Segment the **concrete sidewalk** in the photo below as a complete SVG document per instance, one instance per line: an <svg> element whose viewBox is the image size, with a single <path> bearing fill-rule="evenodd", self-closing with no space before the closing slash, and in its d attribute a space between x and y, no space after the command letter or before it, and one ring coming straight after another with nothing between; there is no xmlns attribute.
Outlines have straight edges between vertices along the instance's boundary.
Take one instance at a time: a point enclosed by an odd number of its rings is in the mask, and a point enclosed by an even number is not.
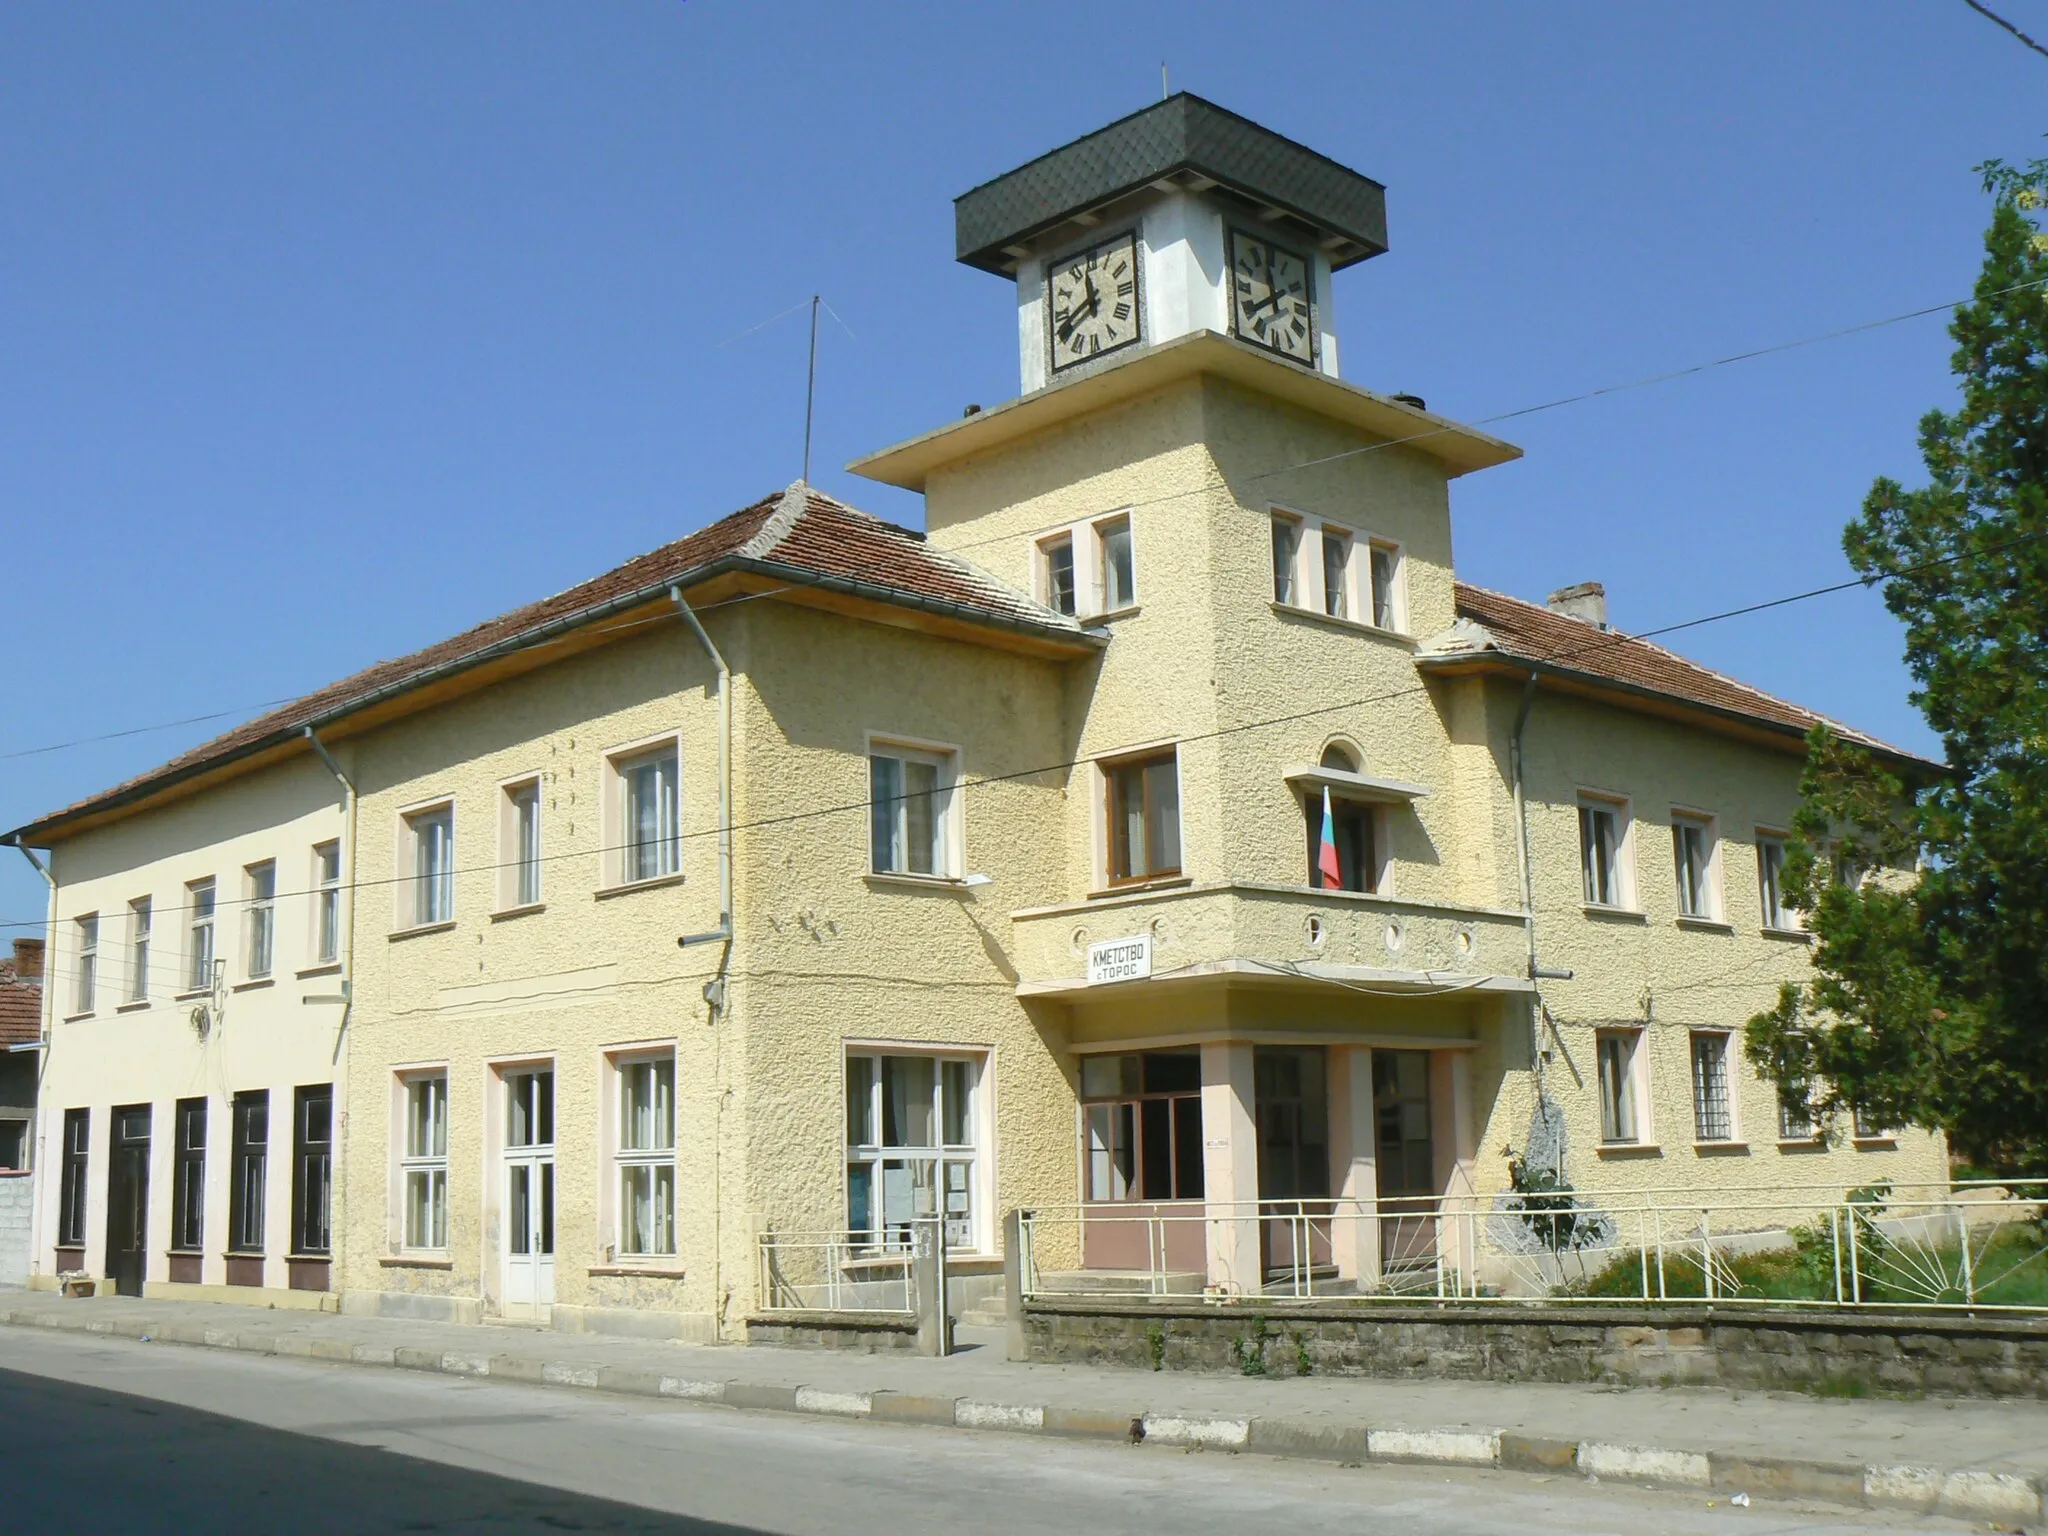
<svg viewBox="0 0 2048 1536"><path fill-rule="evenodd" d="M1821 1400L1792 1394L1345 1378L1261 1379L1006 1362L994 1333L947 1359L652 1342L511 1326L463 1326L226 1305L0 1291L0 1324L73 1330L128 1338L711 1402L726 1406L1360 1462L1390 1460L1454 1463L1921 1511L2016 1523L2041 1521L2048 1487L2048 1402L1956 1400Z"/></svg>

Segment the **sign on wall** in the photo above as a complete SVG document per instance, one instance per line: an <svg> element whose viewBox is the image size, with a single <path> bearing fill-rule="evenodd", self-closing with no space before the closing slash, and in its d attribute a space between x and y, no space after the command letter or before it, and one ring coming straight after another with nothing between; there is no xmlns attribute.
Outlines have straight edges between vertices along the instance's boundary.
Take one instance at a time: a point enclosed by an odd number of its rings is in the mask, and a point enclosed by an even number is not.
<svg viewBox="0 0 2048 1536"><path fill-rule="evenodd" d="M1087 953L1087 981L1091 984L1149 978L1152 970L1151 934L1145 933L1133 936L1091 943Z"/></svg>

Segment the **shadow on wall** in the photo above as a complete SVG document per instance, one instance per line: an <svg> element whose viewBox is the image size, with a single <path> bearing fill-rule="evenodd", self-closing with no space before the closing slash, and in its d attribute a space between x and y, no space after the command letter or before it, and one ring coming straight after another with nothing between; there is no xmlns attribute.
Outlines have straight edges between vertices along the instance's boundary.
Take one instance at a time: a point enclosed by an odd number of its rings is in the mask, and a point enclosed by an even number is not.
<svg viewBox="0 0 2048 1536"><path fill-rule="evenodd" d="M599 1531L664 1536L759 1536L749 1528L669 1514L362 1446L277 1430L174 1404L15 1372L0 1371L0 1421L7 1424L6 1529L165 1532L221 1530L406 1531Z"/></svg>

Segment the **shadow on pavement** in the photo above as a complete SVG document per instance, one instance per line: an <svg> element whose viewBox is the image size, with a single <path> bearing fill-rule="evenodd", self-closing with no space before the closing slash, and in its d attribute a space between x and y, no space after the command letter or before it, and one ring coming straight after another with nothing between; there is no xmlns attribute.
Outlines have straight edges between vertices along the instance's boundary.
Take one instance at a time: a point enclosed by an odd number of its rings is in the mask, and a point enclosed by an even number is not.
<svg viewBox="0 0 2048 1536"><path fill-rule="evenodd" d="M762 1536L754 1529L689 1518L246 1422L157 1400L0 1369L0 1531L165 1533L595 1532L646 1533L650 1536Z"/></svg>

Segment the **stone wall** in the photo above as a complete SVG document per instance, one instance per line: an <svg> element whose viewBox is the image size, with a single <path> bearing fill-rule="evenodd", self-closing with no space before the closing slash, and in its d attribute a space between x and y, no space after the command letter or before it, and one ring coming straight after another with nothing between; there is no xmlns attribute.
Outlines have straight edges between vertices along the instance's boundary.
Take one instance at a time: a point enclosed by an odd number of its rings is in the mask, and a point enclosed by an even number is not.
<svg viewBox="0 0 2048 1536"><path fill-rule="evenodd" d="M1741 1389L2048 1399L2048 1320L1704 1306L1643 1308L1533 1306L1270 1306L1135 1301L1115 1304L1029 1303L1022 1316L1029 1360L1180 1370L1233 1371L1278 1376L1302 1374L1651 1385L1713 1385Z"/></svg>
<svg viewBox="0 0 2048 1536"><path fill-rule="evenodd" d="M919 1342L917 1319L904 1314L815 1310L811 1311L786 1311L749 1317L746 1322L747 1344L817 1348L862 1353L916 1352Z"/></svg>
<svg viewBox="0 0 2048 1536"><path fill-rule="evenodd" d="M0 1174L0 1286L18 1286L26 1283L32 1244L33 1195L34 1185L33 1175L22 1173Z"/></svg>

